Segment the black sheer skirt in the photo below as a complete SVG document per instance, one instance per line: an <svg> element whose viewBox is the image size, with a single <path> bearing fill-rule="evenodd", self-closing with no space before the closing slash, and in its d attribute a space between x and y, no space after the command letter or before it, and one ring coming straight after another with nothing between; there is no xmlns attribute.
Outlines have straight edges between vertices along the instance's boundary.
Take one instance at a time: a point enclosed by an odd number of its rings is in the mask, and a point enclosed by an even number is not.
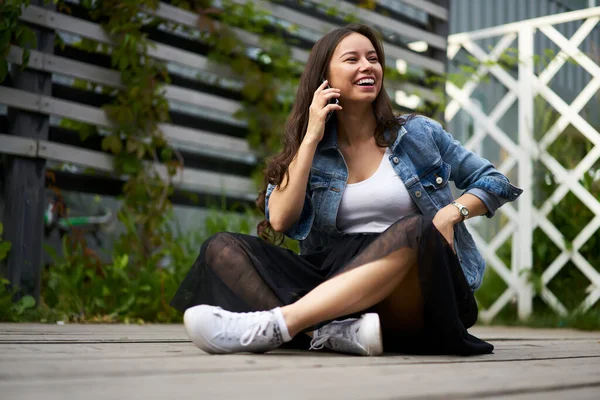
<svg viewBox="0 0 600 400"><path fill-rule="evenodd" d="M253 236L233 233L219 233L205 241L197 259L172 300L170 305L181 311L198 304L216 305L231 311L244 312L270 309L293 303L323 282L345 271L387 256L393 252L408 247L416 253L419 280L424 304L424 329L417 334L408 336L383 331L384 348L385 352L399 352L409 354L444 354L467 355L492 353L492 345L471 335L466 330L476 322L478 310L473 294L464 276L457 257L447 242L427 217L416 215L399 220L382 233L354 234L345 235L333 245L313 253L300 255ZM286 347L307 348L309 339L307 335L298 335ZM373 310L365 310L355 316Z"/></svg>

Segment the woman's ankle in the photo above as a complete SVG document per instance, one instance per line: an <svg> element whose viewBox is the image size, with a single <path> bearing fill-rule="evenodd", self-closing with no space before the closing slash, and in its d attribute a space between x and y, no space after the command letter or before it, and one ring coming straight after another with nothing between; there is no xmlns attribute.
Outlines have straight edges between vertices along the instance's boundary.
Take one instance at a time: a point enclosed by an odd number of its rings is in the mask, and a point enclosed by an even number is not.
<svg viewBox="0 0 600 400"><path fill-rule="evenodd" d="M296 313L291 305L280 307L289 333L291 337L293 337L302 331L305 327L301 325Z"/></svg>

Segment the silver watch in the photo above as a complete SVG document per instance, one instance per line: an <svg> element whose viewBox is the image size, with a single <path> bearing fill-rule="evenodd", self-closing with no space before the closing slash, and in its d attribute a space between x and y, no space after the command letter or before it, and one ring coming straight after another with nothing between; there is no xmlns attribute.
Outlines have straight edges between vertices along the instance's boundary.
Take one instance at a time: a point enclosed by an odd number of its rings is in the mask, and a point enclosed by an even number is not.
<svg viewBox="0 0 600 400"><path fill-rule="evenodd" d="M463 216L463 220L466 220L469 216L469 211L467 207L457 202L453 201L451 204L456 207L459 211L460 215Z"/></svg>

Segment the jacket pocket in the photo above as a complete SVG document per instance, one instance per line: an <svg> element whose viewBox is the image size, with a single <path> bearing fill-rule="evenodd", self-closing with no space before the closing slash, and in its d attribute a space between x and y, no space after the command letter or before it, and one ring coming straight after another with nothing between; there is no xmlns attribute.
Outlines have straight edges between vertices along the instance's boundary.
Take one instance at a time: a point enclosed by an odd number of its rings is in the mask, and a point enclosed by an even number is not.
<svg viewBox="0 0 600 400"><path fill-rule="evenodd" d="M435 167L424 174L420 179L423 186L429 189L439 190L447 186L450 176L451 171L451 167L449 164L442 162L439 166Z"/></svg>

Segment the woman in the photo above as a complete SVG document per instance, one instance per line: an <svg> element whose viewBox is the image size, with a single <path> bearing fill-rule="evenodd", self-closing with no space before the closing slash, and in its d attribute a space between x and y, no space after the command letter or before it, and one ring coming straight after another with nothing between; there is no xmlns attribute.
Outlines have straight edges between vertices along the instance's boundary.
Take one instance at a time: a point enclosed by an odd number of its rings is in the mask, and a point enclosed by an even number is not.
<svg viewBox="0 0 600 400"><path fill-rule="evenodd" d="M474 354L491 353L493 346L468 334L466 330L475 323L478 309L472 293L480 285L485 265L462 221L481 215L491 217L500 205L516 199L522 193L487 161L465 149L435 121L419 116L396 118L383 86L384 50L375 32L365 25L350 25L328 33L315 44L300 81L296 102L287 124L283 151L268 164L265 175L269 185L256 202L266 215L258 230L261 237L273 230L300 241L300 255L249 235L218 233L205 242L194 265L171 304L184 312L185 329L196 346L209 353L266 352L289 342L302 346L303 331L312 337L311 349L326 349L360 355L380 355L384 350L423 354ZM447 181L452 180L465 193L454 201Z"/></svg>

